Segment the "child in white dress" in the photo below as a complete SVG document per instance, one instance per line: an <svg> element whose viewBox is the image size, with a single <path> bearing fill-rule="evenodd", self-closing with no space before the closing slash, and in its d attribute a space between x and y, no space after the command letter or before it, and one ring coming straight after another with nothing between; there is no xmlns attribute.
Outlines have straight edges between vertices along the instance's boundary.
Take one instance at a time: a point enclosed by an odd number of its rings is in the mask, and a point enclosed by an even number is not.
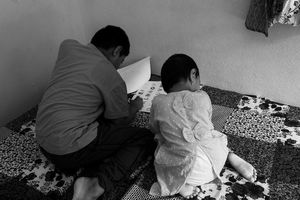
<svg viewBox="0 0 300 200"><path fill-rule="evenodd" d="M256 177L256 171L252 165L228 150L227 143L227 138L225 134L215 130L211 120L212 112L212 107L210 99L206 92L200 90L200 78L198 68L193 59L184 54L175 54L168 59L163 65L161 72L161 77L162 85L167 94L165 95L159 95L153 99L150 115L150 128L155 134L158 144L155 153L155 159L154 163L157 176L157 182L153 184L150 190L150 195L156 195L167 196L179 193L186 198L191 198L197 195L200 191L199 186L210 182L219 177L219 175L226 161L226 160L243 176L251 182L255 181Z"/></svg>

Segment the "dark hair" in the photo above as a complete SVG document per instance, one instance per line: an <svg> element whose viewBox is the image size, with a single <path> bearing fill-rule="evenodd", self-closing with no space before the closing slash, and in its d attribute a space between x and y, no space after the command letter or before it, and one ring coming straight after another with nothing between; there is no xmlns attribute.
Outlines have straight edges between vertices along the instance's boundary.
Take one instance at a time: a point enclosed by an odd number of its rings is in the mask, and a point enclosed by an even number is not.
<svg viewBox="0 0 300 200"><path fill-rule="evenodd" d="M97 31L91 40L91 44L92 44L99 48L99 47L104 49L107 50L114 47L121 46L123 47L120 53L121 55L128 56L129 54L130 44L129 39L127 35L124 30L119 27L109 25Z"/></svg>
<svg viewBox="0 0 300 200"><path fill-rule="evenodd" d="M196 74L197 78L199 75L199 71L197 65L194 60L190 57L184 54L174 54L166 60L162 67L161 72L161 79L162 85L164 90L168 93L171 87L175 84L182 80L186 80L190 79L190 73L192 69L196 69Z"/></svg>

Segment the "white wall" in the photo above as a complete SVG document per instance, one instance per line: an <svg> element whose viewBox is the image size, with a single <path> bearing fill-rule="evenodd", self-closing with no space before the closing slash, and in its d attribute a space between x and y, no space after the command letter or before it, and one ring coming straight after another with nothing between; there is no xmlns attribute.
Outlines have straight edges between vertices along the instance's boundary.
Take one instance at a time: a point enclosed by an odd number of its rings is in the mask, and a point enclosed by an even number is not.
<svg viewBox="0 0 300 200"><path fill-rule="evenodd" d="M85 42L85 34L78 5L76 4L76 0L2 0L0 2L0 84L0 127L6 123L20 115L37 104L40 98L48 80L56 58L58 46L61 41L66 38L74 38Z"/></svg>
<svg viewBox="0 0 300 200"><path fill-rule="evenodd" d="M269 35L267 39L263 34L247 30L244 25L249 6L251 0L50 0L0 0L0 80L0 126L37 104L47 83L56 58L57 50L60 41L66 38L73 38L83 42L89 41L94 32L108 24L120 26L128 33L132 44L131 53L125 64L132 62L144 56L152 56L152 72L159 75L161 66L165 59L174 53L186 53L193 57L199 65L202 82L207 85L242 93L258 94L276 101L291 105L300 106L300 67L300 32L299 27L294 27L287 25L276 25L269 30Z"/></svg>
<svg viewBox="0 0 300 200"><path fill-rule="evenodd" d="M291 105L300 106L300 32L299 27L277 24L269 29L269 38L260 33L251 31L246 29L244 24L251 0L131 0L93 0L83 6L93 14L90 18L86 28L88 37L102 25L109 24L119 25L127 31L132 43L132 52L127 61L132 61L144 56L152 56L153 73L159 74L161 66L165 59L174 53L186 53L193 57L199 65L202 83L219 88L243 93L260 95L282 103Z"/></svg>

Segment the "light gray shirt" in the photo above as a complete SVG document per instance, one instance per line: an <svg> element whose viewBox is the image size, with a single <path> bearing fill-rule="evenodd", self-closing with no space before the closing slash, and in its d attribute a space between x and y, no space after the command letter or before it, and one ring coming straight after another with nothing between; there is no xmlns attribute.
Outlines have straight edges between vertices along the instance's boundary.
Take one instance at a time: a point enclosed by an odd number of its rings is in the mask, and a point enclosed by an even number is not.
<svg viewBox="0 0 300 200"><path fill-rule="evenodd" d="M109 60L92 44L83 45L74 40L66 40L61 43L56 64L51 77L49 85L44 94L39 106L37 116L36 133L38 142L47 152L58 155L63 155L77 151L89 144L96 137L99 124L96 120L100 116L109 119L115 119L129 116L129 109L127 99L127 92L125 83Z"/></svg>

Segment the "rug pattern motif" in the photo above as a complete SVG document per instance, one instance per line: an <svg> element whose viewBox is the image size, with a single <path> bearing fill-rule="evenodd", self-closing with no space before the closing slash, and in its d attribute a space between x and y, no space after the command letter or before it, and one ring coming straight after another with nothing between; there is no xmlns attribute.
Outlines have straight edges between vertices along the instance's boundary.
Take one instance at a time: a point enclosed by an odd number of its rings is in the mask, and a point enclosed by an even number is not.
<svg viewBox="0 0 300 200"><path fill-rule="evenodd" d="M219 114L213 116L213 121L220 123L215 125L216 129L223 132L228 135L229 147L235 151L239 155L253 164L258 170L259 174L258 179L254 184L248 182L237 174L233 169L227 166L224 168L221 175L223 183L222 187L216 187L216 184L204 186L202 192L198 195L199 199L241 199L241 200L262 199L281 199L285 194L288 199L300 199L300 166L296 164L300 162L300 127L290 123L286 123L286 115L289 110L289 106L276 103L264 98L248 95L244 95L235 108L220 105L213 105L214 110L218 110ZM21 126L20 132L12 132L11 136L1 141L0 142L0 173L3 179L16 178L46 195L54 192L62 195L69 189L73 182L76 175L67 176L56 169L54 165L45 158L40 151L35 140L35 119ZM184 199L177 195L171 197L159 198L150 196L147 192L152 184L155 180L155 173L149 159L130 176L133 183L128 189L123 199L141 199ZM149 113L138 113L137 117L131 125L135 126L148 128ZM110 196L105 199L120 199L120 197ZM292 161L290 156L285 156L285 154L293 154ZM274 173L271 171L278 171L282 173ZM293 163L293 170L290 163Z"/></svg>

